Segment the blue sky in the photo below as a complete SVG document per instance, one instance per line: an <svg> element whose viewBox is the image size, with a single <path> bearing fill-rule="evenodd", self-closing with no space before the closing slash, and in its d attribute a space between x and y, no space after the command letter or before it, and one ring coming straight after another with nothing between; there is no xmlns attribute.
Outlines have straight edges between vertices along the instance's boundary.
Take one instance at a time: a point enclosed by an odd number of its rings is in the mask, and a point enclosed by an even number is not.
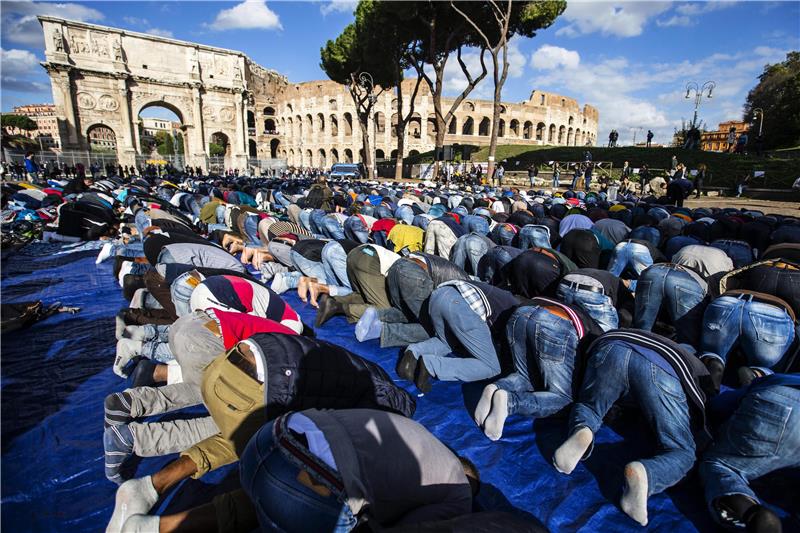
<svg viewBox="0 0 800 533"><path fill-rule="evenodd" d="M684 98L686 82L714 80L717 84L713 99L703 101L699 116L714 128L719 121L739 118L747 92L754 85L765 64L781 61L789 50L800 50L800 2L569 2L567 10L552 27L542 31L533 39L513 39L510 50L511 68L503 98L509 101L524 101L534 88L557 92L596 106L600 112L600 142L616 127L624 144L631 143L634 128L653 129L657 142L668 142L674 127L692 116L693 102ZM279 71L294 82L325 78L319 66L319 48L352 21L353 2L284 2L249 0L242 2L74 2L64 3L3 1L0 5L2 54L0 104L4 112L19 104L52 101L48 79L38 62L43 60L43 37L35 15L48 14L244 51L260 65ZM464 83L455 60L448 67L447 92L456 93ZM489 98L492 91L491 80L485 80L474 95ZM466 53L467 64L477 68L477 52Z"/></svg>

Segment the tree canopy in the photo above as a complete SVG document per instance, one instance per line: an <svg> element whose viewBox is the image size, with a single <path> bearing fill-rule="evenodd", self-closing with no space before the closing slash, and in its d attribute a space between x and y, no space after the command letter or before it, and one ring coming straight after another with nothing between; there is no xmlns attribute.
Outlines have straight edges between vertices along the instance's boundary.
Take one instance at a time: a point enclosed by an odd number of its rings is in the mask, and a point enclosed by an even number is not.
<svg viewBox="0 0 800 533"><path fill-rule="evenodd" d="M759 82L748 94L745 105L745 121L755 125L751 130L751 139L758 133L758 125L761 118L754 111L759 108L763 110L763 147L768 148L777 148L800 146L800 52L793 51L788 53L785 61L772 65L766 65L764 71L759 77Z"/></svg>
<svg viewBox="0 0 800 533"><path fill-rule="evenodd" d="M15 129L28 131L32 131L38 129L37 123L26 115L4 114L0 118L2 128Z"/></svg>

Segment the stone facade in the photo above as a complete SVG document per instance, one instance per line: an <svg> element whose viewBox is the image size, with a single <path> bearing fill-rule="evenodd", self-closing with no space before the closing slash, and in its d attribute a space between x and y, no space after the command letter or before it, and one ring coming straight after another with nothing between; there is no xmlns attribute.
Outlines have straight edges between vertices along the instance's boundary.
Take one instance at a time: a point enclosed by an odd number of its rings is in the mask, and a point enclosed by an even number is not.
<svg viewBox="0 0 800 533"><path fill-rule="evenodd" d="M30 104L28 105L18 106L13 108L12 114L27 116L37 124L37 129L32 131L21 130L17 131L12 131L13 134L20 134L39 142L44 149L60 148L59 124L56 114L56 110L54 104Z"/></svg>
<svg viewBox="0 0 800 533"><path fill-rule="evenodd" d="M701 150L706 151L726 152L732 150L732 145L728 143L730 132L732 128L735 134L734 138L737 139L743 133L747 133L750 127L748 123L741 121L736 120L719 123L717 131L703 132L701 135Z"/></svg>
<svg viewBox="0 0 800 533"><path fill-rule="evenodd" d="M120 164L133 164L142 151L138 114L151 105L171 109L180 119L186 164L207 168L209 144L213 138L227 147L224 166L245 169L252 160L284 159L289 165L327 167L336 162L360 161L361 135L353 103L346 88L328 80L292 84L282 75L259 66L241 52L217 48L118 29L42 16L46 47L44 67L50 75L63 149L89 149L89 131L100 124L114 131ZM500 143L571 145L595 144L598 118L597 109L560 95L535 91L522 103L502 103ZM445 144L484 145L489 143L492 101L468 99L462 103L448 127ZM395 156L397 101L392 91L381 92L368 125L377 161ZM424 82L416 99L415 114L406 129L405 152L411 154L433 150L435 137L434 109L431 97ZM451 101L445 98L444 107L449 108Z"/></svg>

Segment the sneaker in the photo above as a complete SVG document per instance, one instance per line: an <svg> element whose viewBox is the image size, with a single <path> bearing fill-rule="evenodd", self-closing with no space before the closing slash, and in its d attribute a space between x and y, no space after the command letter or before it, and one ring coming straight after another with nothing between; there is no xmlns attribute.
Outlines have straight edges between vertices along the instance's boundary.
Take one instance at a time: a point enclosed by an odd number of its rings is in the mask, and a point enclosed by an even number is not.
<svg viewBox="0 0 800 533"><path fill-rule="evenodd" d="M403 379L409 381L413 381L416 373L417 363L417 359L411 351L405 350L396 367L396 374Z"/></svg>
<svg viewBox="0 0 800 533"><path fill-rule="evenodd" d="M422 393L429 393L432 387L430 380L431 376L426 366L422 357L419 357L417 361L417 365L414 382L417 387Z"/></svg>
<svg viewBox="0 0 800 533"><path fill-rule="evenodd" d="M355 327L355 336L359 342L364 342L368 340L376 339L380 337L382 328L382 323L379 318L377 309L374 307L368 307L360 318Z"/></svg>
<svg viewBox="0 0 800 533"><path fill-rule="evenodd" d="M152 360L144 358L139 361L133 371L131 372L132 388L141 387L151 387L164 385L167 383L155 381L154 372L158 364Z"/></svg>
<svg viewBox="0 0 800 533"><path fill-rule="evenodd" d="M105 399L104 406L105 410L104 427L125 425L132 421L131 410L131 404L132 398L130 393L126 392L119 392L108 395Z"/></svg>
<svg viewBox="0 0 800 533"><path fill-rule="evenodd" d="M130 429L127 425L112 425L104 431L103 439L105 462L105 472L107 479L119 485L124 481L120 471L124 463L133 453L134 438Z"/></svg>
<svg viewBox="0 0 800 533"><path fill-rule="evenodd" d="M133 358L139 356L142 349L142 342L123 338L117 341L116 358L113 367L114 372L121 377L128 377L124 370L124 369Z"/></svg>
<svg viewBox="0 0 800 533"><path fill-rule="evenodd" d="M276 272L272 280L271 288L274 292L278 294L282 294L288 290L289 286L283 272Z"/></svg>
<svg viewBox="0 0 800 533"><path fill-rule="evenodd" d="M99 264L111 257L114 251L114 245L112 242L108 242L103 245L96 259L96 264Z"/></svg>

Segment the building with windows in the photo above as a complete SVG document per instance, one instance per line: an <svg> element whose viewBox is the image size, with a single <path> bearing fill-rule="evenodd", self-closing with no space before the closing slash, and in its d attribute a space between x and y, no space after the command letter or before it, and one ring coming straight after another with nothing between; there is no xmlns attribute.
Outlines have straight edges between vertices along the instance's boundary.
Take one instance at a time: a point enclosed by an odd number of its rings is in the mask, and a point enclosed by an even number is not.
<svg viewBox="0 0 800 533"><path fill-rule="evenodd" d="M732 146L728 143L729 139L729 135L733 130L736 140L743 133L749 132L749 126L746 122L734 120L719 123L717 131L702 132L701 137L701 150L706 151L726 152L731 150Z"/></svg>
<svg viewBox="0 0 800 533"><path fill-rule="evenodd" d="M26 136L40 143L43 149L60 149L60 139L58 121L56 114L56 109L54 104L27 104L29 105L18 106L13 108L12 114L23 115L28 117L37 123L37 129L32 131L26 131L22 130L14 133Z"/></svg>

